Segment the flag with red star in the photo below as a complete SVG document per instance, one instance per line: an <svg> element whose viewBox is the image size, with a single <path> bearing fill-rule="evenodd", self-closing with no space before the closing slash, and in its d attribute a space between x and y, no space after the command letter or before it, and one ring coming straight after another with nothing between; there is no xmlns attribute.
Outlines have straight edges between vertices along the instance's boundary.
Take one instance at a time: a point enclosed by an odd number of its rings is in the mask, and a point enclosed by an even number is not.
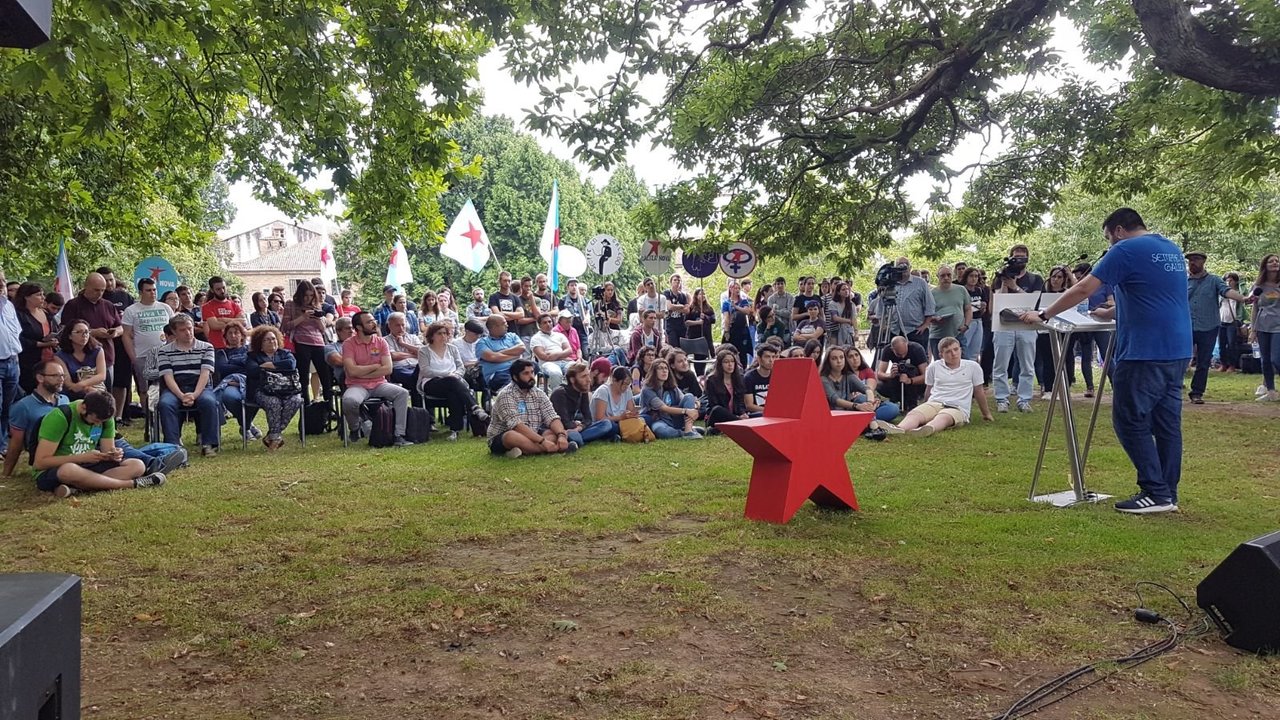
<svg viewBox="0 0 1280 720"><path fill-rule="evenodd" d="M449 228L440 250L443 256L453 259L472 272L478 273L484 268L490 256L490 249L487 236L477 212L470 198L465 204Z"/></svg>
<svg viewBox="0 0 1280 720"><path fill-rule="evenodd" d="M393 248L390 256L385 284L393 286L398 289L403 290L406 285L413 283L413 279L408 256L402 241L397 240Z"/></svg>

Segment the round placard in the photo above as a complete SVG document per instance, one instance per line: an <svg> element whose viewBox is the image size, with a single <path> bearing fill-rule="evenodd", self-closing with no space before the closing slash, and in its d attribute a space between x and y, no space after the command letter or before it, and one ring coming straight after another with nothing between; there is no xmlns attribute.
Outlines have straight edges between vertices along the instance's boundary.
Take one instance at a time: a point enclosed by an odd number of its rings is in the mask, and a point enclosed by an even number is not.
<svg viewBox="0 0 1280 720"><path fill-rule="evenodd" d="M710 276L718 269L720 257L718 253L711 252L707 253L684 253L681 263L687 273L693 278L705 278Z"/></svg>
<svg viewBox="0 0 1280 720"><path fill-rule="evenodd" d="M599 275L604 276L614 275L621 267L624 255L621 243L613 236L606 234L598 234L590 239L585 250L585 255L587 268Z"/></svg>
<svg viewBox="0 0 1280 720"><path fill-rule="evenodd" d="M719 268L728 276L735 279L749 276L755 268L757 263L757 255L751 246L742 242L735 242L729 246L725 253L720 256L719 263Z"/></svg>
<svg viewBox="0 0 1280 720"><path fill-rule="evenodd" d="M156 283L157 298L162 297L168 291L175 290L181 282L180 278L173 265L163 257L157 256L150 256L139 263L138 267L135 269L133 287L136 291L138 281L145 278L153 279Z"/></svg>

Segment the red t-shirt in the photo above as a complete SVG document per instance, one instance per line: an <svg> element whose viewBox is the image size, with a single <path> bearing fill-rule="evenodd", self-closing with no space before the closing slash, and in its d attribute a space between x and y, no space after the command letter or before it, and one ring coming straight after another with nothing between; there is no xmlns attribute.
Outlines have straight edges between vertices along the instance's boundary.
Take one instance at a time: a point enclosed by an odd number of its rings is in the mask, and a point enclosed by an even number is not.
<svg viewBox="0 0 1280 720"><path fill-rule="evenodd" d="M347 306L339 304L336 307L338 317L351 317L362 310L355 304Z"/></svg>
<svg viewBox="0 0 1280 720"><path fill-rule="evenodd" d="M201 307L201 319L207 321L213 318L225 319L244 315L239 303L227 299L222 301L211 300L204 303ZM222 330L206 329L206 339L216 349L227 349Z"/></svg>

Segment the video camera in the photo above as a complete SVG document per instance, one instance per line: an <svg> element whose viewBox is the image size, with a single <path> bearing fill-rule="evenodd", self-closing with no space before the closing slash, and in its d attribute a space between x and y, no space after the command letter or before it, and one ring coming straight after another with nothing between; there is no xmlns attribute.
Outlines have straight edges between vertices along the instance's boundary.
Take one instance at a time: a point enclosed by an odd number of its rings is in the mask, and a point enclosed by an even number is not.
<svg viewBox="0 0 1280 720"><path fill-rule="evenodd" d="M591 288L591 295L592 299L598 302L603 301L604 293L604 285L596 285Z"/></svg>
<svg viewBox="0 0 1280 720"><path fill-rule="evenodd" d="M996 279L1014 278L1024 271L1028 263L1028 258L1023 256L1009 256L1004 259L1000 268L996 271L995 275Z"/></svg>
<svg viewBox="0 0 1280 720"><path fill-rule="evenodd" d="M878 288L883 289L891 289L898 284L909 271L908 266L899 266L891 262L882 265L877 271L875 278L875 283Z"/></svg>

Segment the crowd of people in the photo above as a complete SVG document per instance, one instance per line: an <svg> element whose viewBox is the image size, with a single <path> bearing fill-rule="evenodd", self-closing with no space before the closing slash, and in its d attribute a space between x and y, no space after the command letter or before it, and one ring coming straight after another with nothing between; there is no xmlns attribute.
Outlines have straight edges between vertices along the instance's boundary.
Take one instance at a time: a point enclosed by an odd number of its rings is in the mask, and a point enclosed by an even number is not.
<svg viewBox="0 0 1280 720"><path fill-rule="evenodd" d="M39 488L64 496L83 490L156 486L188 459L181 440L184 421L193 420L201 456L217 456L227 422L234 422L242 440L257 439L271 452L285 445L285 430L300 412L312 423L341 425L348 440L385 435L383 445L410 447L432 415L413 408L441 408L449 442L467 429L484 434L491 452L511 457L574 451L588 442L697 439L716 434L716 424L763 414L776 359L799 356L815 361L830 408L875 413L866 435L874 439L901 433L922 436L969 423L973 402L987 421L1014 406L1024 413L1053 390L1057 375L1045 335L1030 327L992 332L993 296L1005 293L1065 292L1092 271L1089 263L1053 266L1045 277L1029 270L1029 249L1018 244L990 280L982 268L942 265L933 277L899 257L865 299L846 278L801 277L794 295L783 276L756 289L751 278L732 281L713 303L703 288L686 289L681 275L673 273L660 293L657 278L646 277L625 301L611 281L592 288L571 278L562 296L551 291L545 275L517 278L502 271L495 292L476 287L462 305L448 286L411 299L396 286L385 286L381 303L367 310L355 305L349 288L335 298L319 278L252 294L248 308L215 276L201 290L182 285L158 298L155 281L144 278L128 289L107 266L87 275L77 296L65 299L33 282L9 282L0 306L0 358L6 475L27 450ZM1259 400L1277 400L1274 378L1280 355L1280 256L1268 255L1247 294L1235 272L1221 278L1204 270L1205 253L1185 254L1195 353L1189 401L1202 403L1216 347L1221 371L1238 370L1251 342L1258 343L1263 380ZM1107 333L1078 333L1069 356L1071 382L1077 357L1086 398L1095 392L1095 373L1111 340ZM154 447L130 448L116 433L139 418L154 418ZM1111 286L1099 285L1079 306L1104 315L1115 302ZM265 432L254 423L259 410L266 418Z"/></svg>

